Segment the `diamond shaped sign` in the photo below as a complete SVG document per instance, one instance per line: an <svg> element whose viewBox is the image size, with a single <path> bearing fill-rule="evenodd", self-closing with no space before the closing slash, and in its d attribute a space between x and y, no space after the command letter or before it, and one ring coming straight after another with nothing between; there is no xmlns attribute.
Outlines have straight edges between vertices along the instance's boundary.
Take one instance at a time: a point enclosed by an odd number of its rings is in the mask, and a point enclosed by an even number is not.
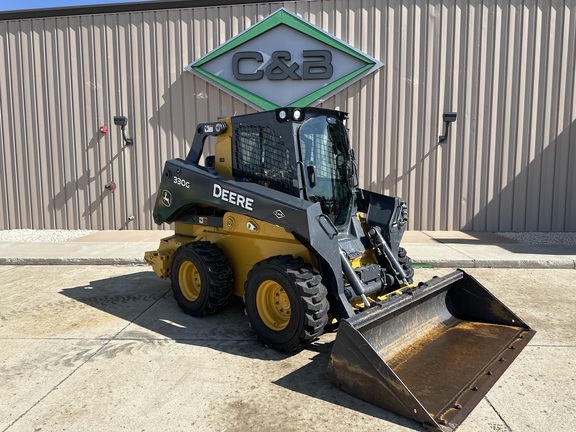
<svg viewBox="0 0 576 432"><path fill-rule="evenodd" d="M282 8L199 59L187 66L186 70L193 73L257 109L269 110L284 106L314 106L382 66L380 62L340 40L283 8Z"/></svg>

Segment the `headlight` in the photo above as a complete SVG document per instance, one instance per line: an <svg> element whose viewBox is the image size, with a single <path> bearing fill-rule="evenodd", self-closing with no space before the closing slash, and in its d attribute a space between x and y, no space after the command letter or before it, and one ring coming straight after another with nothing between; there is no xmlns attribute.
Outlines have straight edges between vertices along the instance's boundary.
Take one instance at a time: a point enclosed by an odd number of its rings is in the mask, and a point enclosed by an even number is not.
<svg viewBox="0 0 576 432"><path fill-rule="evenodd" d="M292 116L294 121L300 121L302 117L302 111L299 109L295 109L293 112Z"/></svg>
<svg viewBox="0 0 576 432"><path fill-rule="evenodd" d="M227 125L227 124L223 122L219 122L215 124L215 132L218 134L220 134L226 131Z"/></svg>

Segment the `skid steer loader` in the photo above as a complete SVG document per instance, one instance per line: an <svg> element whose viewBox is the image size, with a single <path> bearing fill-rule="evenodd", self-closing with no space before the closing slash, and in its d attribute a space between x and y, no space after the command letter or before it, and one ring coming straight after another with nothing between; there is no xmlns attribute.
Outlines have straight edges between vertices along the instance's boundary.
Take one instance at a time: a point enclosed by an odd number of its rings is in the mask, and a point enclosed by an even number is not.
<svg viewBox="0 0 576 432"><path fill-rule="evenodd" d="M357 187L357 169L345 125L347 113L319 108L287 108L232 117L198 125L188 157L166 161L153 214L156 224L175 223L175 234L162 240L157 251L147 252L145 257L160 278L170 278L175 299L183 311L196 317L215 312L224 307L232 294L243 297L248 320L256 335L269 347L288 352L299 349L319 337L329 322L340 323L326 375L345 391L367 401L420 422L432 430L452 430L457 427L529 341L535 332L463 270L414 286L412 262L400 244L408 219L407 206L401 198L382 195ZM206 138L215 136L214 155L203 156Z"/></svg>

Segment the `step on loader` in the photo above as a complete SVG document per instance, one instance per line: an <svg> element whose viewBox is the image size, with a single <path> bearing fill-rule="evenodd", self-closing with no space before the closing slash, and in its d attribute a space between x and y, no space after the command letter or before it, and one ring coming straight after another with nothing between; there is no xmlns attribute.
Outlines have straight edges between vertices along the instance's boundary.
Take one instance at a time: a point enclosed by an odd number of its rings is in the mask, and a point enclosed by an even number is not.
<svg viewBox="0 0 576 432"><path fill-rule="evenodd" d="M158 276L170 279L175 299L184 313L201 317L224 307L232 294L243 298L249 323L261 342L284 353L298 350L318 338L328 324L339 324L327 372L328 378L347 393L417 421L434 430L453 430L459 425L536 333L466 272L460 270L423 283L413 284L413 263L400 243L409 218L406 203L401 199L358 188L357 167L346 129L347 113L311 107L281 109L226 118L198 125L188 157L166 161L153 213L156 224L174 223L175 234L162 240L158 249L144 255Z"/></svg>

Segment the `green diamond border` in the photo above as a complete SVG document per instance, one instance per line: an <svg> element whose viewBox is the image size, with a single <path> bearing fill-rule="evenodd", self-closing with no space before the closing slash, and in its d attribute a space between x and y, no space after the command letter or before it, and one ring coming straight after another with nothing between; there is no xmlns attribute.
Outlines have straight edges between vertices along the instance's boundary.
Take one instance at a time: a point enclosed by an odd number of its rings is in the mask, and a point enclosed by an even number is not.
<svg viewBox="0 0 576 432"><path fill-rule="evenodd" d="M382 66L381 63L341 41L317 27L285 9L281 8L269 16L189 65L185 69L202 77L235 94L251 104L266 110L276 109L280 106L272 102L202 69L202 66L214 59L229 52L247 42L281 25L285 25L289 27L366 63L364 66L339 79L324 86L304 97L289 104L288 106L295 107L307 106L324 96L331 93L344 84L363 74L373 68Z"/></svg>

